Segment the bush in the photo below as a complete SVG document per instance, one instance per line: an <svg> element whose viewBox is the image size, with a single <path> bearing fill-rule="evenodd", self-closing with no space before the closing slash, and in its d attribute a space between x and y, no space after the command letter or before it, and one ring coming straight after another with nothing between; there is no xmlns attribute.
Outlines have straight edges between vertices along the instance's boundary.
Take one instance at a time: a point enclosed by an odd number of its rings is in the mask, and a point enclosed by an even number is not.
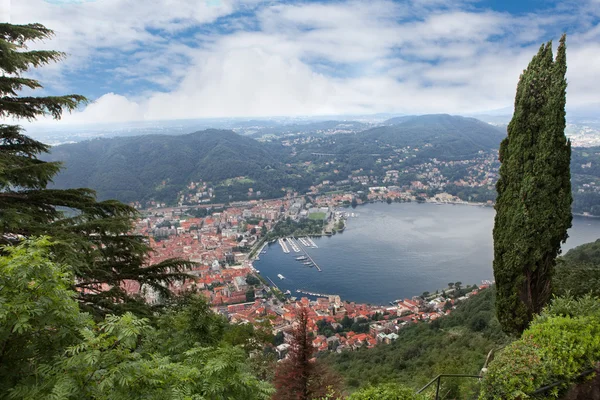
<svg viewBox="0 0 600 400"><path fill-rule="evenodd" d="M490 364L489 371L484 377L480 399L527 399L532 392L541 387L560 381L571 382L583 371L593 367L600 359L600 299L587 296L577 301L569 297L556 299L532 323L519 340L512 343L494 360ZM567 387L568 383L554 387L550 394L554 396Z"/></svg>
<svg viewBox="0 0 600 400"><path fill-rule="evenodd" d="M347 400L371 400L375 399L380 400L421 400L426 398L425 396L416 394L413 389L397 384L386 384L382 385L369 387L360 390L352 394Z"/></svg>

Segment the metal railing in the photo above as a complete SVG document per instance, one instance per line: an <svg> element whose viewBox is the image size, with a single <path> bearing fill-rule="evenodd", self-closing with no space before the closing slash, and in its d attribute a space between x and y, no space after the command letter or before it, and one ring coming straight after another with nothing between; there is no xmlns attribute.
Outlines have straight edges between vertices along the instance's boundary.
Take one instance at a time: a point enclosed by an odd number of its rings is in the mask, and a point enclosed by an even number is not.
<svg viewBox="0 0 600 400"><path fill-rule="evenodd" d="M585 371L580 374L576 377L570 380L561 380L540 388L530 394L533 398L534 396L543 394L558 386L572 383L597 371L597 370L593 368Z"/></svg>
<svg viewBox="0 0 600 400"><path fill-rule="evenodd" d="M457 374L440 374L424 386L424 387L417 391L417 395L421 393L435 383L436 385L436 391L435 400L439 400L440 398L439 396L441 381L442 378L469 378L474 379L472 378L480 379L483 377L479 375Z"/></svg>

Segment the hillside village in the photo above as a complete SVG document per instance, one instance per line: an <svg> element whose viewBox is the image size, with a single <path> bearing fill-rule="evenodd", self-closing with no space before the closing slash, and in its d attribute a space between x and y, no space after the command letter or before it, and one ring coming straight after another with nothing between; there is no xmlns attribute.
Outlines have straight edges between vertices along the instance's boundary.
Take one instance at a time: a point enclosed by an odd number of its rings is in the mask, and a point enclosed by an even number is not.
<svg viewBox="0 0 600 400"><path fill-rule="evenodd" d="M305 220L315 215L323 218L323 233L340 221L344 221L345 212L338 207L355 202L359 205L363 201L352 193L315 196L309 201L304 197L291 194L284 199L235 203L226 208L197 210L182 207L150 209L143 211L143 217L137 222L136 233L147 236L153 251L147 263L154 264L174 257L193 261L196 265L189 273L194 279L172 285L174 291L194 290L202 294L215 310L235 323L256 323L268 321L277 340L277 354L284 358L288 348L287 335L294 327L296 312L301 306L309 310L309 327L314 336L313 343L318 352L354 350L396 340L398 331L407 325L432 321L451 312L455 303L476 294L489 285L473 286L455 298L455 287L424 297L398 300L388 306L360 304L344 301L338 296L319 297L311 299L286 296L260 276L252 264L253 258L266 243L266 238L279 221L286 219L297 221ZM369 200L381 199L383 195L402 201L416 200L415 193L396 191L385 188L371 187L367 196ZM160 301L156 294L131 282L126 289L133 293L142 293L150 303ZM428 201L460 201L447 193ZM190 217L194 212L205 217Z"/></svg>

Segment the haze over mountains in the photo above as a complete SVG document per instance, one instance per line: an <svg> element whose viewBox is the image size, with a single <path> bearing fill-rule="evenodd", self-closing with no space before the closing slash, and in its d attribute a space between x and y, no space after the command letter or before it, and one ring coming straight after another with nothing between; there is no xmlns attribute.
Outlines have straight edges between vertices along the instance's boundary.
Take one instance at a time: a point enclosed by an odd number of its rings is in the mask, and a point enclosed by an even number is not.
<svg viewBox="0 0 600 400"><path fill-rule="evenodd" d="M138 202L143 205L155 201L171 204L226 203L230 201L281 197L289 191L307 193L317 186L326 191L362 191L366 185L377 186L386 181L388 171L401 170L393 185L410 187L419 180L430 193L447 191L463 199L483 202L495 198L494 182L497 171L497 150L501 141L506 135L506 127L486 123L477 119L443 114L402 116L383 119L377 122L339 121L328 120L305 123L284 124L280 122L238 121L236 129L209 129L183 134L178 131L161 134L95 139L53 147L49 160L64 162L65 169L53 180L56 188L89 187L96 190L100 199L116 199L126 202ZM600 171L600 150L595 147L573 149L571 166L575 212L600 214ZM197 197L197 185L205 187L203 196ZM185 200L186 196L195 198L192 202Z"/></svg>
<svg viewBox="0 0 600 400"><path fill-rule="evenodd" d="M201 180L215 184L224 180L244 176L253 181L253 189L261 192L267 197L282 195L281 188L286 187L305 191L312 182L284 164L303 157L310 159L313 152L333 153L343 156L359 156L389 153L395 147L431 145L421 154L453 158L469 155L481 150L494 150L505 135L503 130L475 119L445 115L427 115L386 120L382 126L355 133L363 124L353 123L347 131L353 134L336 134L334 140L309 146L297 155L294 150L277 142L262 142L237 134L230 130L217 130L213 129L182 135L150 135L93 140L53 147L50 159L63 161L65 167L55 180L56 188L89 187L97 191L100 199L115 198L126 202L153 198L173 201L172 193L182 190L189 182ZM338 132L339 122L321 122L308 125L308 135L316 130L322 135L329 129ZM272 128L269 135L274 135Z"/></svg>

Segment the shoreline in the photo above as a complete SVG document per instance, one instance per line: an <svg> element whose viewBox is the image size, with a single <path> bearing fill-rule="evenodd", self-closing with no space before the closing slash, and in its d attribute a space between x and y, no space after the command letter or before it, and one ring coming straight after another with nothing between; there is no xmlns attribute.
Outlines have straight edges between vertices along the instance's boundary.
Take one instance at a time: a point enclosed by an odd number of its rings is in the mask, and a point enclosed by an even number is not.
<svg viewBox="0 0 600 400"><path fill-rule="evenodd" d="M490 205L485 203L463 202L449 203L451 202L424 202L434 205L447 205L447 204L472 206L493 207ZM298 297L295 292L299 289L303 292L309 292L317 294L320 292L316 289L297 286L290 287L293 297ZM358 206L353 208L349 205L341 206L333 208L334 212L339 211L345 213L349 212L349 208L358 211ZM389 298L391 299L381 299L378 302L364 303L373 305L384 306L388 305L395 299ZM386 203L386 201L373 200L358 205L364 205L380 203ZM342 296L337 290L330 290L325 293ZM351 217L346 222L346 227L350 229L352 225ZM325 235L307 235L313 237L325 237ZM583 215L574 214L575 217L587 217ZM317 298L320 296L309 296L310 299ZM265 276L263 271L261 271L260 275ZM345 301L352 301L350 297ZM266 241L266 245L268 246L271 244ZM489 277L483 280L492 280ZM424 203L416 203L420 205ZM591 218L599 218L594 216ZM258 251L257 255L261 253ZM396 204L402 204L401 202ZM463 212L469 212L468 210Z"/></svg>

